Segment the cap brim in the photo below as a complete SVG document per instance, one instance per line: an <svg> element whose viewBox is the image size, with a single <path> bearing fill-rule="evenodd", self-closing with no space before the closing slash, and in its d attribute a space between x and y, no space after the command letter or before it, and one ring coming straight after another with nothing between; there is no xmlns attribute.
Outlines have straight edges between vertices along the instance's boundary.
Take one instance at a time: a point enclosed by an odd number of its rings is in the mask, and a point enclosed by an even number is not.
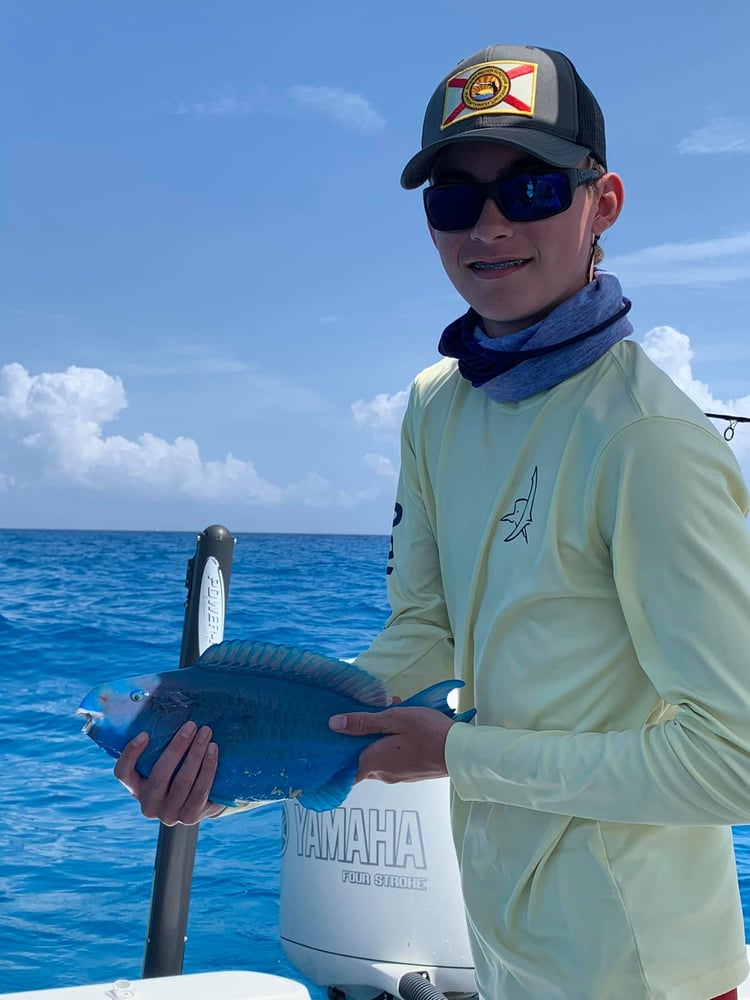
<svg viewBox="0 0 750 1000"><path fill-rule="evenodd" d="M527 152L554 166L567 167L575 166L590 153L588 149L556 136L534 129L519 127L505 126L494 128L484 128L461 132L440 140L423 149L408 162L401 176L401 185L406 189L417 188L429 179L434 161L439 151L450 145L463 142L495 142Z"/></svg>

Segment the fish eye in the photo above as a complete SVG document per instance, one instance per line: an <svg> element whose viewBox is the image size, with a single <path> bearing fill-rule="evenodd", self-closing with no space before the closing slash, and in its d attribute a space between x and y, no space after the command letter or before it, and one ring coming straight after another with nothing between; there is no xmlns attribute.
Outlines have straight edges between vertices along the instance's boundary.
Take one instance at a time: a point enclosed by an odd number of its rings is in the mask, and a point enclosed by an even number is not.
<svg viewBox="0 0 750 1000"><path fill-rule="evenodd" d="M146 692L142 689L138 688L131 691L130 694L130 699L134 702L138 702L142 700L146 696Z"/></svg>

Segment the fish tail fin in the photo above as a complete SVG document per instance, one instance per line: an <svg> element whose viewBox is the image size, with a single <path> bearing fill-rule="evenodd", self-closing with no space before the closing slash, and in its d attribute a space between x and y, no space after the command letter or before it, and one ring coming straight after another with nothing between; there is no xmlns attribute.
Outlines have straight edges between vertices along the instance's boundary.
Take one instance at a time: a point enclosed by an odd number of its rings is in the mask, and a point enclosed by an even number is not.
<svg viewBox="0 0 750 1000"><path fill-rule="evenodd" d="M456 716L455 710L448 705L447 698L448 694L453 690L464 686L464 682L454 679L439 682L419 692L401 703L394 707L425 707L437 710L456 721L469 721L476 713L476 709L471 709Z"/></svg>
<svg viewBox="0 0 750 1000"><path fill-rule="evenodd" d="M456 714L453 720L454 722L458 722L469 723L476 716L477 712L476 708L472 708L461 713Z"/></svg>

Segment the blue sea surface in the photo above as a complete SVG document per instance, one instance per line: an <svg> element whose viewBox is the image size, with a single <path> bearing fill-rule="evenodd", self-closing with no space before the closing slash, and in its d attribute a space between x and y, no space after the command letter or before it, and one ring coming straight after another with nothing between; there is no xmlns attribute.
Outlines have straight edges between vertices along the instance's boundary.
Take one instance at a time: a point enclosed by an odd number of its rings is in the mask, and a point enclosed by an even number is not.
<svg viewBox="0 0 750 1000"><path fill-rule="evenodd" d="M0 531L0 661L3 696L0 700L0 802L0 991L28 990L140 977L158 825L142 818L138 806L112 776L112 760L80 733L81 720L73 714L84 694L97 683L123 675L172 669L178 665L184 611L186 563L196 550L194 533L26 531ZM389 540L379 536L238 535L232 571L225 636L294 644L341 657L355 657L387 619L384 572ZM277 806L252 814L232 816L200 826L184 972L249 969L302 979L285 959L277 935L281 809ZM740 887L747 930L750 913L750 827L734 829ZM310 986L313 998L324 998L326 991Z"/></svg>
<svg viewBox="0 0 750 1000"><path fill-rule="evenodd" d="M143 818L138 807L112 775L113 761L80 732L83 720L73 715L84 694L95 684L127 674L173 669L178 666L184 614L186 564L195 551L195 533L27 531L0 531L0 666L3 696L0 702L0 802L0 992L140 978L147 925L158 823ZM388 613L384 581L389 539L379 536L238 535L231 574L225 636L287 643L342 657L354 657L383 625ZM281 806L201 824L183 971L247 969L301 978L285 960L278 938L278 907ZM310 986L312 997L325 997L324 991Z"/></svg>

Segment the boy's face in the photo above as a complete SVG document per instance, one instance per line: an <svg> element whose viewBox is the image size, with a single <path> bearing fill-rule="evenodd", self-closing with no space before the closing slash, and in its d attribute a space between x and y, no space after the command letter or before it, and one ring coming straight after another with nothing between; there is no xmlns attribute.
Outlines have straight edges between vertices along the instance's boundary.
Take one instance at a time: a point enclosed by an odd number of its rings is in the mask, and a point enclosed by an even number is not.
<svg viewBox="0 0 750 1000"><path fill-rule="evenodd" d="M520 330L541 319L559 304L572 296L587 283L593 233L602 233L620 213L622 188L618 177L610 174L599 186L609 187L614 177L618 201L614 204L612 197L578 187L569 209L553 217L531 222L514 222L506 219L492 198L486 201L479 219L472 229L455 232L430 231L447 275L461 296L483 317L488 336L500 336ZM472 182L489 182L531 161L527 153L497 143L477 141L452 144L440 154L433 170L431 183ZM475 265L503 262L510 263L501 270L480 269Z"/></svg>

